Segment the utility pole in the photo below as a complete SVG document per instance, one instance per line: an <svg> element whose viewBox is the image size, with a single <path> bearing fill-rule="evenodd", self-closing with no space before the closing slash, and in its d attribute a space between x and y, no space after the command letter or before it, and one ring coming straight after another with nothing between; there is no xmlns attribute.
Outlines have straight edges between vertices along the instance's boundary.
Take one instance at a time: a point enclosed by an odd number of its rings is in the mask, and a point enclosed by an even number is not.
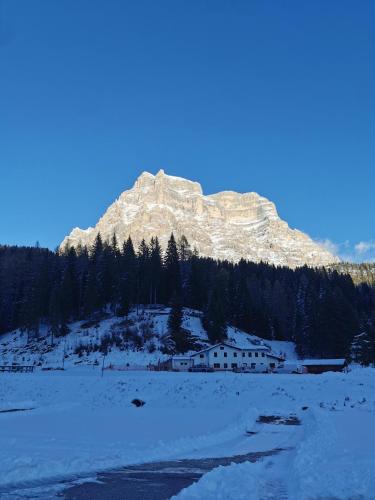
<svg viewBox="0 0 375 500"><path fill-rule="evenodd" d="M66 337L64 340L63 358L62 361L62 368L64 371L65 367L64 369L65 363L66 347Z"/></svg>
<svg viewBox="0 0 375 500"><path fill-rule="evenodd" d="M102 364L101 377L103 377L104 373L104 362L105 364L106 352L103 356Z"/></svg>

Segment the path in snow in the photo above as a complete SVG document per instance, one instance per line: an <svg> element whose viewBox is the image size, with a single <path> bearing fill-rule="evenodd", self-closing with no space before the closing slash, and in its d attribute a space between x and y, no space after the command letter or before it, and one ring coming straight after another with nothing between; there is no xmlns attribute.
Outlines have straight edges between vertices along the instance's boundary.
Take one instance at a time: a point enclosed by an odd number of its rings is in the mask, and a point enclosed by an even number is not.
<svg viewBox="0 0 375 500"><path fill-rule="evenodd" d="M241 463L246 461L255 462L261 459L278 453L283 450L276 449L267 452L249 453L245 455L218 458L198 459L188 459L153 463L136 466L132 466L113 472L98 474L95 482L89 482L69 488L64 492L64 498L71 500L96 500L107 498L114 500L122 500L126 499L137 500L166 500L199 479L205 473L219 466L226 466L232 463Z"/></svg>
<svg viewBox="0 0 375 500"><path fill-rule="evenodd" d="M17 490L3 491L0 496L2 500L48 499L59 497L68 500L96 500L107 498L114 500L165 500L170 498L197 481L206 473L220 466L266 460L264 477L262 481L260 500L283 500L288 498L287 488L283 480L283 473L290 459L293 447L298 440L299 429L287 419L275 420L271 418L267 424L267 419L261 418L247 434L228 443L228 450L241 452L227 457L201 458L211 452L213 456L220 452L213 447L196 452L189 458L178 460L163 461L130 466L113 471L98 473L95 478L78 478L46 484L41 481L27 485ZM251 451L243 454L244 449L258 448L266 451Z"/></svg>

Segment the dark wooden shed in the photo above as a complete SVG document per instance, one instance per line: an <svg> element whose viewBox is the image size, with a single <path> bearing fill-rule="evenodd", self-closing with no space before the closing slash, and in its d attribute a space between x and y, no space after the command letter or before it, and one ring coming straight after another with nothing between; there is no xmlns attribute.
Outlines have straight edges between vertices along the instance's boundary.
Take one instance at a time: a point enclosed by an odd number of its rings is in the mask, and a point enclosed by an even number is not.
<svg viewBox="0 0 375 500"><path fill-rule="evenodd" d="M344 359L307 359L309 360L304 360L300 363L304 368L305 372L313 374L319 374L330 371L341 372L345 370L347 366L347 361Z"/></svg>

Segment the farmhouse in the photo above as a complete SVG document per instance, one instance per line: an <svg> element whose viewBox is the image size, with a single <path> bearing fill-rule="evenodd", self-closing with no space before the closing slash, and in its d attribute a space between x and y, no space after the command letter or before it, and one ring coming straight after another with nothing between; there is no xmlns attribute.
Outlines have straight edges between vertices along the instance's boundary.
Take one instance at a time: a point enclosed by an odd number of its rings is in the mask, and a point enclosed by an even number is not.
<svg viewBox="0 0 375 500"><path fill-rule="evenodd" d="M216 370L227 370L242 371L261 372L272 371L281 366L284 360L280 357L273 354L268 347L261 345L257 345L246 347L239 347L225 342L221 342L213 346L208 347L189 356L174 356L169 361L169 367L173 370L184 371L202 367L210 368Z"/></svg>

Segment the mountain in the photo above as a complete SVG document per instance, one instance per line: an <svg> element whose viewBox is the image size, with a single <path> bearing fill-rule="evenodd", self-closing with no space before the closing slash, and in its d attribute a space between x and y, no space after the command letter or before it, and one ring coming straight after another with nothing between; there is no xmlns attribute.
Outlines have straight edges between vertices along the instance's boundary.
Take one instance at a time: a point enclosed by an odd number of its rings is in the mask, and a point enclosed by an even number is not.
<svg viewBox="0 0 375 500"><path fill-rule="evenodd" d="M340 263L335 263L327 267L331 270L334 270L342 274L348 274L356 285L364 284L368 284L370 286L375 287L375 263L360 263L342 262L338 262Z"/></svg>
<svg viewBox="0 0 375 500"><path fill-rule="evenodd" d="M147 172L142 173L131 189L124 192L107 210L95 226L84 230L76 227L63 241L61 246L90 245L99 231L104 240L112 237L115 232L120 242L130 236L136 246L143 238L147 241L153 236L158 236L161 244L164 249L172 231L178 237L185 235L191 246L196 248L200 255L222 260L239 261L241 258L256 262L263 261L273 264L294 267L306 264L310 266L324 266L340 260L301 231L290 228L279 216L274 203L254 192L243 194L231 191L226 191L210 195L204 195L200 184L183 178L166 175L161 169L155 176Z"/></svg>

